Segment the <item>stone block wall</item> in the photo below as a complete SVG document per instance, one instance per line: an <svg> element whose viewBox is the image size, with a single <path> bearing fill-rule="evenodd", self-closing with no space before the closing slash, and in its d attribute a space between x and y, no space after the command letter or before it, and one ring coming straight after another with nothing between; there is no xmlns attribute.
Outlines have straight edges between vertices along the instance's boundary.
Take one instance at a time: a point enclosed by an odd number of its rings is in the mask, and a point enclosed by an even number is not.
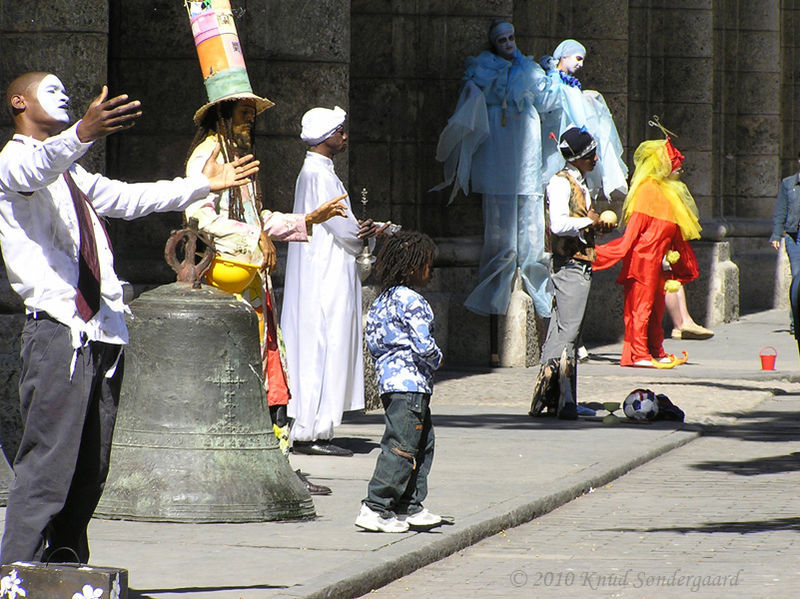
<svg viewBox="0 0 800 599"><path fill-rule="evenodd" d="M661 138L660 130L647 126L651 116L658 115L665 126L677 134L675 144L686 157L683 179L692 191L701 214L710 216L713 209L713 167L712 150L714 133L712 129L713 119L713 13L711 0L686 1L679 4L633 0L630 4L630 41L628 49L630 56L630 75L628 81L630 97L630 110L628 116L629 167L633 173L633 151L642 140Z"/></svg>
<svg viewBox="0 0 800 599"><path fill-rule="evenodd" d="M107 78L107 53L109 14L106 0L87 0L81 4L80 10L75 9L75 3L64 0L28 0L24 2L0 2L0 86L4 103L7 85L19 75L32 71L52 72L60 78L71 98L71 115L77 119L89 104L99 93ZM105 162L104 143L97 143L81 161L87 168L102 169ZM11 119L4 107L0 112L0 135L3 144L13 131Z"/></svg>
<svg viewBox="0 0 800 599"><path fill-rule="evenodd" d="M781 17L780 2L775 0L760 3L732 2L720 3L715 22L715 76L718 80L715 86L715 118L718 123L718 182L719 212L715 215L756 218L772 214L780 171L781 131Z"/></svg>
<svg viewBox="0 0 800 599"><path fill-rule="evenodd" d="M468 2L429 2L354 0L351 9L353 42L351 48L350 179L353 189L369 188L369 214L379 219L390 219L410 229L420 229L435 236L457 236L477 234L482 231L480 200L477 196L461 197L450 208L446 207L447 192L432 193L427 191L442 180L442 170L434 158L437 139L454 108L459 91L464 58L484 50L487 24L496 16L510 16L514 5L512 1Z"/></svg>
<svg viewBox="0 0 800 599"><path fill-rule="evenodd" d="M780 34L781 69L780 88L781 123L781 172L784 177L797 170L797 157L800 150L800 0L785 0L781 5L781 13L779 18Z"/></svg>

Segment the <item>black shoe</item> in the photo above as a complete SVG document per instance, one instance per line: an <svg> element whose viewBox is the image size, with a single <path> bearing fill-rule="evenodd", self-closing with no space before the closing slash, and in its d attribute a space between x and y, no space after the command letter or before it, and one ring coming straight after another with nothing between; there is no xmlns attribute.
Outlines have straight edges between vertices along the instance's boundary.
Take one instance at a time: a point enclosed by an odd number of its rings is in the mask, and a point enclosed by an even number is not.
<svg viewBox="0 0 800 599"><path fill-rule="evenodd" d="M577 420L578 416L576 404L572 403L566 403L558 410L557 418L563 420Z"/></svg>
<svg viewBox="0 0 800 599"><path fill-rule="evenodd" d="M348 457L353 456L353 452L347 449L334 445L328 440L317 440L315 441L294 441L292 448L293 453L309 455L316 455L335 456Z"/></svg>
<svg viewBox="0 0 800 599"><path fill-rule="evenodd" d="M295 473L311 495L329 495L333 492L329 487L321 485L317 485L310 482L308 478L298 469Z"/></svg>
<svg viewBox="0 0 800 599"><path fill-rule="evenodd" d="M542 365L534 387L529 415L533 417L539 417L546 407L549 412L555 410L558 393L558 380L557 376L558 366L557 360L550 359L546 364Z"/></svg>

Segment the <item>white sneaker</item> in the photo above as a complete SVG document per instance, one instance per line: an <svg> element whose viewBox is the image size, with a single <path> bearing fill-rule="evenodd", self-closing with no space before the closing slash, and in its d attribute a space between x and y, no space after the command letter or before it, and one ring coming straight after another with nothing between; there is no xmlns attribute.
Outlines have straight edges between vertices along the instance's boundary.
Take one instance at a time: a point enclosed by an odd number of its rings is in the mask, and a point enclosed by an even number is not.
<svg viewBox="0 0 800 599"><path fill-rule="evenodd" d="M396 517L400 522L404 522L411 528L428 528L436 526L442 523L442 517L431 512L427 508L423 508L421 511L411 515L405 514L400 514Z"/></svg>
<svg viewBox="0 0 800 599"><path fill-rule="evenodd" d="M583 362L587 361L589 358L589 354L585 346L580 346L577 350L577 357L578 361Z"/></svg>
<svg viewBox="0 0 800 599"><path fill-rule="evenodd" d="M409 528L409 524L405 522L401 522L397 517L386 518L382 517L379 513L372 510L364 504L362 504L360 512L355 522L356 526L369 531L375 532L398 533L408 532Z"/></svg>

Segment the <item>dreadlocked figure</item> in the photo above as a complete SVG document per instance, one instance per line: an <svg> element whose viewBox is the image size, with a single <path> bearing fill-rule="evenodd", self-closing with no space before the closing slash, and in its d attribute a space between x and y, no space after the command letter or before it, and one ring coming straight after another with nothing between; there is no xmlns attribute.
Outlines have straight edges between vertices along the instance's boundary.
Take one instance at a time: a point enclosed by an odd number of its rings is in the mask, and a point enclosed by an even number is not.
<svg viewBox="0 0 800 599"><path fill-rule="evenodd" d="M374 360L379 382L379 392L385 412L385 431L381 441L381 452L355 525L366 530L401 533L413 528L426 529L439 525L443 518L428 511L422 504L427 495L427 479L434 454L434 434L430 409L433 372L440 366L442 354L433 337L434 316L428 301L411 287L422 288L430 281L435 250L434 242L426 235L416 232L400 232L384 242L377 259L376 273L383 289L368 311L365 333L367 346Z"/></svg>
<svg viewBox="0 0 800 599"><path fill-rule="evenodd" d="M288 425L286 409L290 397L281 337L275 312L269 273L276 265L276 254L272 238L284 241L306 241L313 225L344 214L344 207L339 197L327 202L309 214L286 214L263 209L260 186L257 177L252 183L231 193L212 194L188 207L185 212L186 218L197 218L199 228L210 235L220 257L261 265L262 271L242 293L242 297L253 307L258 315L263 374L272 421L283 451L288 456ZM194 117L199 126L189 152L185 171L190 174L200 170L218 142L222 148L218 161L230 162L241 155L254 153L253 126L256 114L272 105L264 105L262 97L250 96L207 104Z"/></svg>

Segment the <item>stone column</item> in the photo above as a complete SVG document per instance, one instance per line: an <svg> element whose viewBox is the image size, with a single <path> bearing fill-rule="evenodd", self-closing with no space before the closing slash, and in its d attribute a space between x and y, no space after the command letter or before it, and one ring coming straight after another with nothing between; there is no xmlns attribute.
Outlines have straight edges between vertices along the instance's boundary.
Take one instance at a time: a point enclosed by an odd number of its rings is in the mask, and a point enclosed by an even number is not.
<svg viewBox="0 0 800 599"><path fill-rule="evenodd" d="M781 153L781 173L785 176L797 170L797 157L800 150L800 74L795 67L800 61L800 2L796 0L789 0L781 3L780 13L781 57L781 127L782 134Z"/></svg>
<svg viewBox="0 0 800 599"><path fill-rule="evenodd" d="M714 26L715 34L715 186L717 199L713 217L734 220L737 229L729 236L732 258L742 269L740 303L742 309L749 310L772 307L772 299L784 286L781 269L777 268L777 254L767 243L777 188L782 175L780 168L781 136L781 1L771 0L754 4L740 1L717 3Z"/></svg>
<svg viewBox="0 0 800 599"><path fill-rule="evenodd" d="M719 10L715 24L715 76L720 82L714 87L717 98L715 113L719 128L717 139L721 203L715 216L731 216L762 219L772 213L780 172L781 127L780 106L781 91L780 0L757 2L725 2Z"/></svg>

